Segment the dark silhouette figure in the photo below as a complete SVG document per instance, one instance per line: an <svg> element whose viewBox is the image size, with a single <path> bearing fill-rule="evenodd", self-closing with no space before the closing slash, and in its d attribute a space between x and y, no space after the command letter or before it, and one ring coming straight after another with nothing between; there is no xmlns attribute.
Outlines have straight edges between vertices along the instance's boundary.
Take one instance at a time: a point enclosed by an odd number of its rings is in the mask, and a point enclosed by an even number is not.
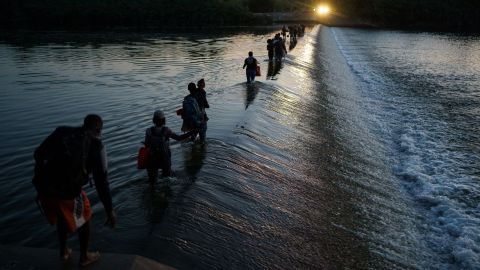
<svg viewBox="0 0 480 270"><path fill-rule="evenodd" d="M266 79L274 80L276 79L275 77L279 72L282 66L282 62L280 61L271 61L273 62L269 62L268 67Z"/></svg>
<svg viewBox="0 0 480 270"><path fill-rule="evenodd" d="M289 51L292 51L295 47L297 44L297 39L291 39L289 45Z"/></svg>
<svg viewBox="0 0 480 270"><path fill-rule="evenodd" d="M60 248L60 257L62 261L70 260L72 251L67 245L68 234L78 231L80 246L80 266L87 266L98 260L101 255L97 252L88 252L92 213L89 200L82 186L88 182L89 175L93 176L97 192L104 206L107 216L106 225L115 228L116 218L112 203L107 173L106 150L101 139L101 133L103 126L103 121L100 116L93 114L85 116L83 127L59 127L43 141L34 153L35 163L35 175L33 181L38 193L38 201L43 213L51 225L56 225Z"/></svg>
<svg viewBox="0 0 480 270"><path fill-rule="evenodd" d="M256 69L258 64L257 60L253 57L253 52L250 51L248 54L248 58L245 59L244 64L242 68L244 69L246 66L246 71L247 83L253 83L255 79L256 73Z"/></svg>
<svg viewBox="0 0 480 270"><path fill-rule="evenodd" d="M274 56L275 48L273 42L273 40L272 39L268 39L267 42L267 48L269 61L272 61Z"/></svg>
<svg viewBox="0 0 480 270"><path fill-rule="evenodd" d="M154 125L146 130L145 135L145 145L149 150L149 155L147 167L147 171L150 182L156 182L159 168L162 170L162 177L171 176L173 173L171 167L171 153L169 140L171 138L178 141L183 140L197 133L197 130L190 131L179 136L166 126L166 121L164 113L160 110L154 112L152 121Z"/></svg>

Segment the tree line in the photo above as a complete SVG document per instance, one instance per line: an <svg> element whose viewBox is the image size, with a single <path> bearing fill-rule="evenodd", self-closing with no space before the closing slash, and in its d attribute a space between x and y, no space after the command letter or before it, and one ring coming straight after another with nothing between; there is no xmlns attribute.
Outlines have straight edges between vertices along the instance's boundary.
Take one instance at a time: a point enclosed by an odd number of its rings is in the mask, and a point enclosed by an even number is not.
<svg viewBox="0 0 480 270"><path fill-rule="evenodd" d="M320 3L329 4L334 12L346 18L365 21L372 25L408 29L469 30L480 30L480 1L466 0L312 0L133 0L1 0L0 5L0 23L3 28L78 28L127 27L158 28L176 26L182 27L201 26L254 25L269 23L264 16L254 16L254 13L305 10L311 10Z"/></svg>
<svg viewBox="0 0 480 270"><path fill-rule="evenodd" d="M191 26L252 24L258 23L249 11L246 0L114 0L1 0L0 5L0 22L4 28L93 28L124 27L160 28L164 26L176 26L180 27Z"/></svg>
<svg viewBox="0 0 480 270"><path fill-rule="evenodd" d="M328 4L335 14L356 22L364 22L370 25L403 29L449 30L456 31L480 31L480 0L291 0L287 1L281 0L250 0L250 10L256 10L261 12L284 11L290 11L302 9L312 9L321 4Z"/></svg>
<svg viewBox="0 0 480 270"><path fill-rule="evenodd" d="M404 29L422 29L443 30L466 31L472 30L476 31L480 30L480 1L464 0L370 0L336 0L334 3L334 9L340 14L369 22L374 25L385 27L390 27Z"/></svg>

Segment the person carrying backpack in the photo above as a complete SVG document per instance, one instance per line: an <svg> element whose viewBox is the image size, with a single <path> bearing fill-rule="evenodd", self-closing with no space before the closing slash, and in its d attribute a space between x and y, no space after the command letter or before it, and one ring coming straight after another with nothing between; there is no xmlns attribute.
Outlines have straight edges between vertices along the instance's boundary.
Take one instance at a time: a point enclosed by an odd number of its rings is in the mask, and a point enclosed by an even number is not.
<svg viewBox="0 0 480 270"><path fill-rule="evenodd" d="M284 56L286 53L285 41L280 37L280 34L276 34L274 40L275 53L275 57L277 61L281 61Z"/></svg>
<svg viewBox="0 0 480 270"><path fill-rule="evenodd" d="M201 111L196 98L196 87L195 83L188 83L188 90L190 94L184 97L182 104L183 114L182 113L183 122L181 130L184 132L187 132L200 129L202 124L204 121ZM192 133L192 140L194 140L196 136L196 133Z"/></svg>
<svg viewBox="0 0 480 270"><path fill-rule="evenodd" d="M207 126L207 122L209 119L206 113L206 108L210 108L209 104L206 97L205 85L205 81L202 77L197 83L197 88L195 93L195 97L201 113L201 117L202 119L199 131L200 142L205 142L206 136Z"/></svg>
<svg viewBox="0 0 480 270"><path fill-rule="evenodd" d="M85 266L97 261L101 255L97 252L88 252L88 248L90 233L90 226L92 213L89 200L82 188L89 180L89 175L92 174L98 194L107 214L105 225L115 228L116 218L113 208L107 175L106 150L100 138L103 122L100 116L91 114L85 117L83 127L69 127L63 126L59 127L44 140L35 151L34 155L35 161L35 174L32 181L37 191L37 201L47 220L52 225L56 224L60 248L60 257L64 262L71 258L71 249L67 247L66 242L69 233L73 233L78 230L80 246L80 256L79 265Z"/></svg>
<svg viewBox="0 0 480 270"><path fill-rule="evenodd" d="M165 126L166 120L163 111L159 110L154 112L152 122L153 120L154 125L146 130L145 139L145 145L148 149L149 154L147 166L147 171L150 182L155 182L157 178L159 169L162 169L162 176L172 176L171 163L171 153L169 143L169 139L171 138L178 141L186 139L197 132L197 130L193 130L187 133L180 135L178 135L169 128Z"/></svg>
<svg viewBox="0 0 480 270"><path fill-rule="evenodd" d="M250 83L254 81L255 79L256 73L256 69L258 64L257 60L253 57L253 52L251 51L248 53L249 57L245 59L244 64L242 68L245 68L246 66L246 71L247 83Z"/></svg>

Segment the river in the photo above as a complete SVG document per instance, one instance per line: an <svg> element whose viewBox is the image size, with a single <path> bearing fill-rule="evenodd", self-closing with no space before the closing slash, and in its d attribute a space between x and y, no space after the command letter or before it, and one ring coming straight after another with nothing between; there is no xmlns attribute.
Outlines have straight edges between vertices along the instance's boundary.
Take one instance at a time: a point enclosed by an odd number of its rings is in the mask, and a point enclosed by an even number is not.
<svg viewBox="0 0 480 270"><path fill-rule="evenodd" d="M181 269L480 269L480 36L341 28L313 26L294 44L288 42L289 52L281 65L267 63L266 40L274 35L276 29L235 30L212 33L69 33L55 32L0 35L0 138L0 210L0 244L58 248L54 227L48 225L34 203L35 192L31 183L34 149L57 125L80 125L85 114L96 113L104 118L103 138L109 155L109 179L118 220L117 229L103 227L104 211L93 187L85 187L93 204L92 250L143 255ZM171 143L174 177L161 179L153 186L148 183L146 172L136 169L136 155L155 109L163 109L171 129L180 133L181 119L175 113L187 91L187 84L205 78L210 109L206 145L188 142ZM242 65L248 51L253 51L264 73L253 85L246 85ZM71 237L68 244L78 250L77 237Z"/></svg>

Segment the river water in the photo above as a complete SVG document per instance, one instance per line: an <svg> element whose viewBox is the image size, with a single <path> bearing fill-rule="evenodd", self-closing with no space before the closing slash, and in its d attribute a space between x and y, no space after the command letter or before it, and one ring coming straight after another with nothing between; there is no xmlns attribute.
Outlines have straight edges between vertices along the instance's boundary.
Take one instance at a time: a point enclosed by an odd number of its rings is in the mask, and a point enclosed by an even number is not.
<svg viewBox="0 0 480 270"><path fill-rule="evenodd" d="M294 45L281 65L268 65L265 41L274 35L275 29L198 34L116 33L33 33L2 36L0 40L0 167L1 244L57 248L55 229L47 224L34 203L35 192L31 183L34 149L57 125L80 125L85 114L98 112L105 120L103 136L109 155L109 177L119 224L115 230L105 228L103 208L93 188L85 187L93 204L92 249L108 252L140 254L180 269L480 269L480 36L351 29L314 26ZM172 163L176 176L159 180L154 186L149 185L145 171L136 170L136 154L155 109L165 110L168 127L179 133L182 121L175 113L187 91L187 84L205 77L207 96L210 103L207 142L204 146L192 142L172 143ZM242 60L250 50L255 53L263 72L254 85L246 86ZM68 244L78 250L77 237L71 237Z"/></svg>

